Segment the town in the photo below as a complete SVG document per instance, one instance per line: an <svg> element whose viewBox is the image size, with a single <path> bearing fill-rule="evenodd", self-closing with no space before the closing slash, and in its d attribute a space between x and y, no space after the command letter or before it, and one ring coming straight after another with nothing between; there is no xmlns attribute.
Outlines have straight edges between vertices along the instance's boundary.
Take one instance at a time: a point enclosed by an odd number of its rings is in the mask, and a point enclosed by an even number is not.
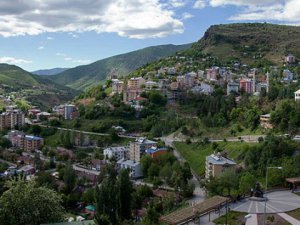
<svg viewBox="0 0 300 225"><path fill-rule="evenodd" d="M202 0L135 1L97 1L89 2L44 0L28 2L22 1L0 4L0 44L3 52L0 56L0 225L203 225L257 225L300 224L300 40L299 19L293 9L300 8L296 0L279 3L251 1L245 2Z"/></svg>

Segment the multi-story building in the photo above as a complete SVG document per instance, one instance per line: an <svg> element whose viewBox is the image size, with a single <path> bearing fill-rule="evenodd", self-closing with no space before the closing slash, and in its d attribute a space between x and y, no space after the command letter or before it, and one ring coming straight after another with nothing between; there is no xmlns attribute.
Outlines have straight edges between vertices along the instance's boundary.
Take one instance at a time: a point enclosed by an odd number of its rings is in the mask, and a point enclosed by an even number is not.
<svg viewBox="0 0 300 225"><path fill-rule="evenodd" d="M123 102L126 103L127 103L135 99L140 96L140 94L144 91L141 89L125 89L123 93Z"/></svg>
<svg viewBox="0 0 300 225"><path fill-rule="evenodd" d="M65 109L64 112L64 118L67 120L71 120L77 118L78 114L77 109L75 105L65 105L64 108Z"/></svg>
<svg viewBox="0 0 300 225"><path fill-rule="evenodd" d="M157 158L159 156L167 153L167 149L166 148L152 147L146 150L146 154L150 155L152 159L153 158Z"/></svg>
<svg viewBox="0 0 300 225"><path fill-rule="evenodd" d="M240 90L250 94L253 93L253 81L250 79L241 79L240 82Z"/></svg>
<svg viewBox="0 0 300 225"><path fill-rule="evenodd" d="M65 120L70 120L74 119L78 117L78 111L76 106L71 104L62 105L56 106L53 108L53 112L54 112L58 115L62 116Z"/></svg>
<svg viewBox="0 0 300 225"><path fill-rule="evenodd" d="M206 69L206 79L209 80L216 80L218 79L219 71L219 67L213 67L209 69Z"/></svg>
<svg viewBox="0 0 300 225"><path fill-rule="evenodd" d="M235 92L233 93L238 93L239 91L240 85L237 83L228 83L227 86L227 95L230 95L230 93Z"/></svg>
<svg viewBox="0 0 300 225"><path fill-rule="evenodd" d="M299 101L300 99L300 88L298 91L294 92L295 96L295 101Z"/></svg>
<svg viewBox="0 0 300 225"><path fill-rule="evenodd" d="M130 173L129 174L131 178L138 178L143 176L142 171L141 164L139 162L131 161L133 160L129 160L123 161L125 160L121 160L117 162L118 168L119 169L128 169Z"/></svg>
<svg viewBox="0 0 300 225"><path fill-rule="evenodd" d="M17 126L19 127L24 125L25 123L25 114L22 112L18 110L9 110L11 111L7 111L0 114L0 129L3 130L9 129L13 129Z"/></svg>
<svg viewBox="0 0 300 225"><path fill-rule="evenodd" d="M140 162L141 157L145 154L146 150L152 147L156 147L157 146L157 142L149 140L145 138L142 137L137 139L133 142L130 142L130 160L137 162Z"/></svg>
<svg viewBox="0 0 300 225"><path fill-rule="evenodd" d="M117 79L113 79L112 82L112 93L115 94L117 93L120 94L123 92L124 86L124 82Z"/></svg>
<svg viewBox="0 0 300 225"><path fill-rule="evenodd" d="M11 141L12 145L12 146L17 147L24 150L29 151L35 150L37 149L41 149L41 148L43 145L43 138L38 137L30 135L24 135L26 134L20 131L12 131L8 133L8 139Z"/></svg>
<svg viewBox="0 0 300 225"><path fill-rule="evenodd" d="M125 160L129 159L129 146L121 146L119 147L111 147L104 149L103 153L105 158L108 159L115 158L117 162L118 161L122 159L126 159Z"/></svg>
<svg viewBox="0 0 300 225"><path fill-rule="evenodd" d="M232 160L222 156L220 153L216 153L218 154L213 154L209 156L206 157L206 168L205 175L206 179L209 179L211 177L217 177L221 175L225 170L230 169L234 169L236 165L236 163Z"/></svg>
<svg viewBox="0 0 300 225"><path fill-rule="evenodd" d="M140 77L132 77L134 78L130 78L127 83L127 88L130 89L137 89L142 88L140 87L146 83L144 82L146 82L144 78Z"/></svg>

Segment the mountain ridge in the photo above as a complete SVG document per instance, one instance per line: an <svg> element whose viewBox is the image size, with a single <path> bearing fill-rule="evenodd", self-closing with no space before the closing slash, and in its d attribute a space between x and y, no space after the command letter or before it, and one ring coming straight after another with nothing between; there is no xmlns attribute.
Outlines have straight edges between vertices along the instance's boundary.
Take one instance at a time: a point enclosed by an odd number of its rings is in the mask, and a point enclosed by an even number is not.
<svg viewBox="0 0 300 225"><path fill-rule="evenodd" d="M149 47L138 50L131 52L118 55L103 59L90 64L81 66L75 67L53 76L49 76L49 80L50 79L59 84L65 85L72 88L79 90L83 90L93 86L102 81L105 80L106 76L114 69L117 70L118 74L122 76L126 75L138 68L146 64L154 61L174 54L179 51L185 50L191 46L191 44L186 44L184 45L162 45Z"/></svg>
<svg viewBox="0 0 300 225"><path fill-rule="evenodd" d="M64 72L66 70L71 69L69 68L62 68L56 67L58 68L46 69L42 69L30 72L33 74L43 76L50 76L58 74Z"/></svg>

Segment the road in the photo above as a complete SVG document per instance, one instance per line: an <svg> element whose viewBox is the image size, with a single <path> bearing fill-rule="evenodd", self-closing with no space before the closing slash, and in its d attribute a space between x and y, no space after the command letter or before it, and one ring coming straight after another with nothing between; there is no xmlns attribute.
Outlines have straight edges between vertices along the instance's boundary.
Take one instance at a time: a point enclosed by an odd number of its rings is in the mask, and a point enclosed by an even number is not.
<svg viewBox="0 0 300 225"><path fill-rule="evenodd" d="M105 136L109 136L109 134L105 133L101 133L85 131L73 129L58 127L51 126L39 124L36 124L42 127L49 128L54 128L59 130L70 131L76 132L88 135ZM136 139L138 137L126 135L118 135L119 137L126 138Z"/></svg>
<svg viewBox="0 0 300 225"><path fill-rule="evenodd" d="M199 203L204 201L205 199L205 192L203 188L201 188L200 181L196 178L198 177L196 173L192 168L191 171L193 176L192 179L192 183L195 185L194 196L190 199L187 201L191 204ZM162 137L161 140L163 140L165 142L166 146L170 146L171 147L174 149L173 152L174 156L178 159L178 161L184 162L185 160L177 150L173 144L174 141L179 141L179 139L175 137L173 136L175 135L170 135L168 136Z"/></svg>

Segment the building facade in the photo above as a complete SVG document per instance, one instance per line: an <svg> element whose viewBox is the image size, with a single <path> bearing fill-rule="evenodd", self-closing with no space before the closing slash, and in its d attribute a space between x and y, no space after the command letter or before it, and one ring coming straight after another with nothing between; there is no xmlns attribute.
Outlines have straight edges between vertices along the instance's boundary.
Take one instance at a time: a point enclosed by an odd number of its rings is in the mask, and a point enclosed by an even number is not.
<svg viewBox="0 0 300 225"><path fill-rule="evenodd" d="M111 147L104 149L103 153L105 158L106 159L108 159L115 158L117 162L118 161L122 159L126 159L125 160L129 159L129 146L122 146L118 147Z"/></svg>
<svg viewBox="0 0 300 225"><path fill-rule="evenodd" d="M221 175L225 170L230 169L234 169L236 165L236 163L232 160L222 156L221 155L220 153L216 153L218 154L213 154L209 156L206 157L206 165L205 170L206 168L205 174L205 178L208 179L211 177L217 177Z"/></svg>
<svg viewBox="0 0 300 225"><path fill-rule="evenodd" d="M146 153L146 150L152 147L156 147L157 146L157 142L149 140L145 138L139 138L134 141L135 142L130 142L130 152L129 157L130 155L130 160L134 161L135 162L140 162L141 157Z"/></svg>
<svg viewBox="0 0 300 225"><path fill-rule="evenodd" d="M25 114L22 112L18 110L9 110L11 111L7 111L0 114L0 129L2 130L6 130L15 129L16 125L17 126L19 127L24 125L25 123Z"/></svg>

